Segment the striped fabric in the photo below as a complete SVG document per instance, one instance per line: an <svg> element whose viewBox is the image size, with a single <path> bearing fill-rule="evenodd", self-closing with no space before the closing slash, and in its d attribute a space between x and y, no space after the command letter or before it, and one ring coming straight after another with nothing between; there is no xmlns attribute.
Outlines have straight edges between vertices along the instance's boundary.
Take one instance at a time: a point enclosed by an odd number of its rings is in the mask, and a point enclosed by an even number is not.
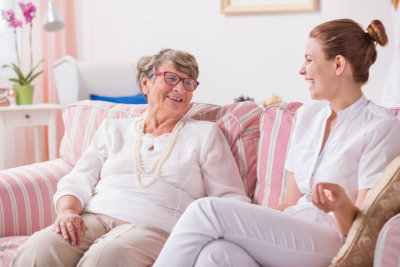
<svg viewBox="0 0 400 267"><path fill-rule="evenodd" d="M0 267L6 267L11 266L10 264L13 256L15 255L17 250L19 246L25 242L27 240L28 236L11 236L7 237L1 237L0 240Z"/></svg>
<svg viewBox="0 0 400 267"><path fill-rule="evenodd" d="M274 206L282 203L284 198L286 187L287 177L287 173L284 169L284 164L290 141L291 133L295 123L295 114L297 110L302 104L297 102L283 103L268 106L263 112L260 123L260 140L258 148L257 175L258 178L254 198L254 203L265 206Z"/></svg>
<svg viewBox="0 0 400 267"><path fill-rule="evenodd" d="M191 103L185 116L191 118L216 122L226 137L231 147L232 152L239 167L240 173L249 197L253 197L256 181L257 146L259 135L259 123L262 110L259 106L252 102L242 102L223 106L198 103ZM74 166L90 142L101 122L106 118L124 118L141 116L147 109L147 105L136 105L118 104L106 102L85 100L76 103L68 107L63 116L65 127L65 134L62 140L60 151L62 160Z"/></svg>
<svg viewBox="0 0 400 267"><path fill-rule="evenodd" d="M51 224L55 218L55 212L52 203L52 198L55 191L57 182L67 173L72 169L72 166L57 158L56 160L0 171L0 237L7 236L29 235Z"/></svg>
<svg viewBox="0 0 400 267"><path fill-rule="evenodd" d="M377 240L374 258L374 267L400 267L400 214L398 214L391 218L384 226L380 232Z"/></svg>
<svg viewBox="0 0 400 267"><path fill-rule="evenodd" d="M62 159L6 170L0 172L0 267L8 266L19 245L27 239L23 235L28 235L51 224L55 217L52 201L52 197L59 179L69 172L91 140L97 128L104 118L115 118L138 117L147 110L147 105L128 105L94 101L81 101L70 106L64 114L65 132L60 149ZM192 103L186 115L191 118L216 122L226 137L237 163L249 197L253 197L255 203L267 206L275 205L283 201L287 177L283 167L294 123L295 114L301 103L294 102L272 105L263 110L251 102L242 102L224 106L220 106L208 104ZM396 241L396 236L400 236L400 214L386 224L381 234L376 254L377 266L399 266L399 254L395 247L400 248ZM391 111L400 118L400 113L398 108Z"/></svg>

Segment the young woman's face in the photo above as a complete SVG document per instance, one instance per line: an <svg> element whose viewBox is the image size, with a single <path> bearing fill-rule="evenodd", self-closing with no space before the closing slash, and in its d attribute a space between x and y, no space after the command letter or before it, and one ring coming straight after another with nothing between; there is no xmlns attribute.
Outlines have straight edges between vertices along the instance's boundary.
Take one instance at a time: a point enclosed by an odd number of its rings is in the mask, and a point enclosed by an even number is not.
<svg viewBox="0 0 400 267"><path fill-rule="evenodd" d="M305 57L305 61L300 69L299 74L304 76L306 81L310 84L309 90L311 98L315 100L328 100L328 101L334 97L336 92L335 88L336 81L337 81L335 73L336 68L335 59L327 60L323 51L322 46L319 40L314 38L310 38L306 45Z"/></svg>

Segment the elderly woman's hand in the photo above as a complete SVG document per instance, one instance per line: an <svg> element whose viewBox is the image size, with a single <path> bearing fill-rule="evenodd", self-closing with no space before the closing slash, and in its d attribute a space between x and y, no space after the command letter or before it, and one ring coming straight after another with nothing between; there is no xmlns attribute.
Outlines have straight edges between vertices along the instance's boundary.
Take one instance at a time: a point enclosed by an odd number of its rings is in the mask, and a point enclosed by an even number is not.
<svg viewBox="0 0 400 267"><path fill-rule="evenodd" d="M62 235L63 239L69 240L71 245L80 245L81 238L84 234L85 230L85 225L80 215L75 213L68 210L65 210L57 215L57 217L54 223L54 228L57 233Z"/></svg>
<svg viewBox="0 0 400 267"><path fill-rule="evenodd" d="M83 220L80 215L82 208L80 201L75 197L70 195L66 195L58 199L56 205L57 215L56 219L54 223L54 229L56 233L61 234L64 240L69 240L71 245L79 245L82 237L85 232L85 225Z"/></svg>

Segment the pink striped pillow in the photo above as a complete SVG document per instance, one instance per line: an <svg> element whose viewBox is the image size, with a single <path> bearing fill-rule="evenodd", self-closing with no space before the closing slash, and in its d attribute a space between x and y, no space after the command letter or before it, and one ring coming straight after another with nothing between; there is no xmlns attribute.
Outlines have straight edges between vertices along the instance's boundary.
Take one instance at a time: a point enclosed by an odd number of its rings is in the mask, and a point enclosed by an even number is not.
<svg viewBox="0 0 400 267"><path fill-rule="evenodd" d="M379 234L375 249L374 262L373 266L378 267L398 267L400 262L400 214L397 214L388 221L383 227Z"/></svg>
<svg viewBox="0 0 400 267"><path fill-rule="evenodd" d="M252 102L242 102L223 106L198 103L191 103L186 114L187 117L196 119L216 122L226 137L230 145L238 166L249 197L253 197L256 181L257 146L259 135L259 121L262 111L260 107ZM140 116L147 110L147 105L133 105L110 103L106 102L85 100L76 103L68 107L64 115L65 132L60 149L61 157L70 164L74 165L88 145L101 122L106 118L123 118Z"/></svg>
<svg viewBox="0 0 400 267"><path fill-rule="evenodd" d="M292 102L290 103L282 103L269 106L265 109L262 115L260 125L260 140L258 148L257 175L257 183L254 198L254 202L259 205L270 206L281 204L284 198L286 187L287 177L287 173L284 169L284 164L290 141L291 133L295 123L295 114L297 110L303 103Z"/></svg>

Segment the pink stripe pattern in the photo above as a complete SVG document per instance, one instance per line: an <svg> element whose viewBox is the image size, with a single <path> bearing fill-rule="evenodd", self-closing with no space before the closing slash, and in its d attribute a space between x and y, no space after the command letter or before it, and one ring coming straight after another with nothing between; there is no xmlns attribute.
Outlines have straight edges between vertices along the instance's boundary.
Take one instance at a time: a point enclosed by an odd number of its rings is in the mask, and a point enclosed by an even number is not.
<svg viewBox="0 0 400 267"><path fill-rule="evenodd" d="M0 267L6 267L11 266L11 262L14 255L15 255L18 248L21 245L26 241L28 237L26 236L10 236L8 237L0 237Z"/></svg>
<svg viewBox="0 0 400 267"><path fill-rule="evenodd" d="M51 224L55 218L55 214L52 203L52 198L55 191L57 182L67 173L72 169L72 166L59 159L56 160L0 171L0 237L7 236L29 235Z"/></svg>
<svg viewBox="0 0 400 267"><path fill-rule="evenodd" d="M191 103L186 113L186 117L199 120L204 120L216 122L225 136L231 148L237 164L248 195L253 198L255 188L257 179L256 167L257 157L256 155L259 135L259 126L262 110L259 106L252 102L242 102L223 106L199 103ZM147 109L147 105L134 105L118 104L106 102L85 100L76 103L68 107L63 116L65 127L65 133L61 143L60 151L61 157L64 161L73 166L80 157L90 142L102 121L106 118L131 118L142 116Z"/></svg>
<svg viewBox="0 0 400 267"><path fill-rule="evenodd" d="M283 201L286 187L287 177L287 173L284 167L287 152L289 147L291 134L295 124L295 116L297 109L303 104L296 102L282 103L269 106L263 111L260 124L260 139L258 148L257 175L257 183L254 198L254 203L265 206L271 206L281 204Z"/></svg>
<svg viewBox="0 0 400 267"><path fill-rule="evenodd" d="M400 266L400 214L398 214L393 217L387 222L385 224L379 234L376 246L374 258L374 267L396 267Z"/></svg>

